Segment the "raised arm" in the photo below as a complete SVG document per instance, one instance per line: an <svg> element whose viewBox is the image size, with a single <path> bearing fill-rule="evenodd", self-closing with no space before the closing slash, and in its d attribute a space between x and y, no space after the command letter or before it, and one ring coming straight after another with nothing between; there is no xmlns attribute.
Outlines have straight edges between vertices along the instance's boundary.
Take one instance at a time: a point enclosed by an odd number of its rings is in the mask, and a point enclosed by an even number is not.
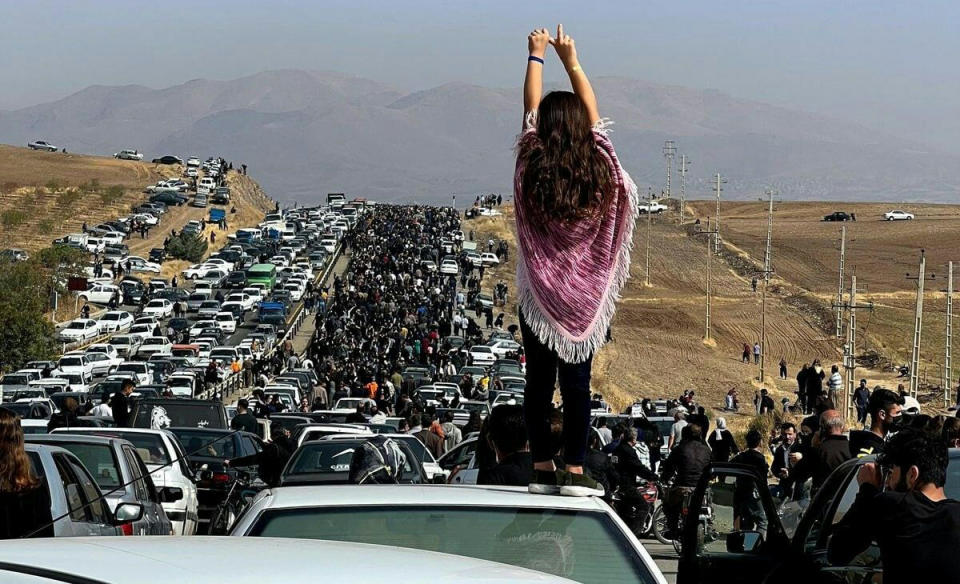
<svg viewBox="0 0 960 584"><path fill-rule="evenodd" d="M524 119L527 113L538 108L542 95L542 83L543 61L550 38L546 29L535 29L528 37L528 47L529 53L524 84Z"/></svg>
<svg viewBox="0 0 960 584"><path fill-rule="evenodd" d="M564 34L562 24L557 28L557 37L549 41L554 47L569 76L573 91L580 98L587 110L591 124L595 124L600 119L596 97L589 81L578 60L574 40L568 35Z"/></svg>

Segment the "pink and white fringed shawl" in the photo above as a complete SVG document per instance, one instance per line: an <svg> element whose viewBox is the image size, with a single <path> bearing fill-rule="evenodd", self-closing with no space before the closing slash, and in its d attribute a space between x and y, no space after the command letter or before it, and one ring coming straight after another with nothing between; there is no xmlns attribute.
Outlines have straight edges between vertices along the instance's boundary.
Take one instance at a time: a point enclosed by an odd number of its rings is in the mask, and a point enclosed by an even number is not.
<svg viewBox="0 0 960 584"><path fill-rule="evenodd" d="M606 131L606 123L598 123L594 130L597 147L610 166L616 196L604 215L566 222L558 221L542 229L531 225L526 215L522 189L522 179L524 170L522 152L531 140L538 140L535 130L530 123L518 142L518 158L514 180L514 193L518 241L518 263L516 283L519 305L525 321L540 340L566 362L583 362L605 343L607 331L615 311L616 302L628 277L634 227L638 212L637 187L620 164Z"/></svg>

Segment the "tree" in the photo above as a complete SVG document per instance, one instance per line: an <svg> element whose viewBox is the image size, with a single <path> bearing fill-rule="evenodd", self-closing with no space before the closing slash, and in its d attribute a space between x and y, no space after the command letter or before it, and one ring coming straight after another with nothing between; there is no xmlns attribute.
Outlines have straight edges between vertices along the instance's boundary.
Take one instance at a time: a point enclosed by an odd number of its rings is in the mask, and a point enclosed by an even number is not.
<svg viewBox="0 0 960 584"><path fill-rule="evenodd" d="M54 358L58 348L54 338L54 327L45 317L50 291L54 286L51 274L36 258L23 262L4 262L0 269L0 371L6 371L22 367L27 361Z"/></svg>
<svg viewBox="0 0 960 584"><path fill-rule="evenodd" d="M166 246L167 253L173 258L185 260L196 263L202 261L209 245L200 234L182 233L171 239Z"/></svg>

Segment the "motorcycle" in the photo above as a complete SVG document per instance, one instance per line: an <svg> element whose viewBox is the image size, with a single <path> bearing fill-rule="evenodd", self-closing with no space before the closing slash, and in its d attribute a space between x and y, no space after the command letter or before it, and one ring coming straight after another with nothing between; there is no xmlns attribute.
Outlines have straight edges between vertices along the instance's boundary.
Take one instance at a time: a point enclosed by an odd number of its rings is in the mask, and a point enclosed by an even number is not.
<svg viewBox="0 0 960 584"><path fill-rule="evenodd" d="M662 504L657 508L653 518L653 536L662 544L672 544L676 553L680 555L682 547L682 536L683 526L690 511L689 505L692 494L692 489L688 492L683 496L679 525L673 527L674 534L670 534L666 515ZM719 537L714 526L714 518L711 489L707 489L705 498L698 515L697 536L697 548L701 550L704 544L714 541ZM667 536L672 535L675 539Z"/></svg>
<svg viewBox="0 0 960 584"><path fill-rule="evenodd" d="M617 489L612 496L614 509L621 518L638 538L644 537L653 533L656 513L661 509L658 503L660 499L660 488L655 482L645 482L635 487L629 487L625 489Z"/></svg>

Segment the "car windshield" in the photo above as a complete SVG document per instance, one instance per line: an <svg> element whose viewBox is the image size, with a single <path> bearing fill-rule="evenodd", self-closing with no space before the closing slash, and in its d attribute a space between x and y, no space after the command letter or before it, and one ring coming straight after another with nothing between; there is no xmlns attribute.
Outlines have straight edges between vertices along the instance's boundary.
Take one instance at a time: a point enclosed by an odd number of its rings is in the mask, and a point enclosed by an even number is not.
<svg viewBox="0 0 960 584"><path fill-rule="evenodd" d="M146 372L146 367L147 367L145 363L123 363L117 367L116 371L121 372L144 373Z"/></svg>
<svg viewBox="0 0 960 584"><path fill-rule="evenodd" d="M285 474L292 475L338 473L347 473L350 468L350 464L355 448L362 443L351 441L332 441L330 442L310 442L299 449L289 464Z"/></svg>
<svg viewBox="0 0 960 584"><path fill-rule="evenodd" d="M73 321L65 328L73 330L83 330L86 326L86 321Z"/></svg>
<svg viewBox="0 0 960 584"><path fill-rule="evenodd" d="M77 357L62 357L59 362L61 367L66 366L82 366L83 362L81 358Z"/></svg>
<svg viewBox="0 0 960 584"><path fill-rule="evenodd" d="M235 458L236 454L234 442L228 433L216 433L197 431L187 429L177 428L172 430L183 446L188 456L211 457L225 459Z"/></svg>
<svg viewBox="0 0 960 584"><path fill-rule="evenodd" d="M8 374L0 378L0 384L5 385L27 385L30 379L27 375L21 374Z"/></svg>
<svg viewBox="0 0 960 584"><path fill-rule="evenodd" d="M282 510L267 510L257 519L249 534L255 536L317 539L375 544L439 552L488 560L562 576L581 583L609 584L614 582L655 583L655 579L633 551L633 547L609 517L602 512L527 508L517 510L504 508L424 505L392 506L352 506L348 507L322 507Z"/></svg>
<svg viewBox="0 0 960 584"><path fill-rule="evenodd" d="M162 437L158 435L139 432L130 432L122 430L115 430L111 429L109 435L118 437L127 440L133 444L144 463L152 470L156 467L162 466L172 462L163 441Z"/></svg>

